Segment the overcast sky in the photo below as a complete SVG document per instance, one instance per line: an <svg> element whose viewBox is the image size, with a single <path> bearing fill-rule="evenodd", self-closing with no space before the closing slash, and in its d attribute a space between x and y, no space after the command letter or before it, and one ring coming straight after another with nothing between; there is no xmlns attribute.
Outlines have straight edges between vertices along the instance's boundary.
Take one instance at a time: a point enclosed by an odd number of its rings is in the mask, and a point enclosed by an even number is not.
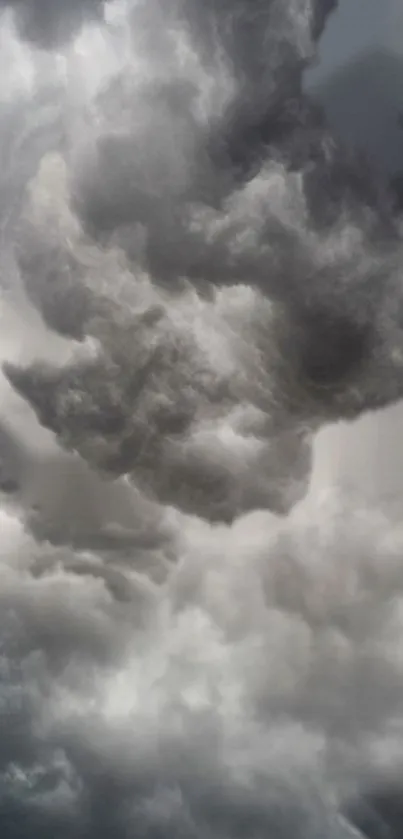
<svg viewBox="0 0 403 839"><path fill-rule="evenodd" d="M310 72L310 78L316 81L358 54L367 52L375 47L382 47L401 53L403 52L402 30L403 20L403 6L400 0L340 0L339 7L329 20L320 47L320 65Z"/></svg>
<svg viewBox="0 0 403 839"><path fill-rule="evenodd" d="M393 495L403 503L403 407L400 403L394 408L368 415L353 424L340 424L324 430L319 436L317 448L318 462L317 471L314 481L323 481L325 474L330 482L335 476L369 494ZM403 0L340 0L339 7L329 20L320 45L320 63L308 75L308 82L316 83L361 54L369 53L378 47L403 55ZM400 142L399 130L396 126L397 142Z"/></svg>
<svg viewBox="0 0 403 839"><path fill-rule="evenodd" d="M15 11L0 20L0 357L6 377L0 383L0 836L6 839L257 839L359 839L345 819L375 817L364 839L401 837L400 804L403 768L403 522L366 503L365 492L394 494L403 506L402 404L355 425L339 424L320 436L315 480L318 490L291 507L308 486L311 462L304 433L324 422L403 398L403 311L401 238L390 236L386 255L380 213L368 209L365 186L306 109L295 70L311 55L319 1L120 0L114 21L99 23L105 0L0 0ZM323 42L321 72L390 39L399 22L382 0L344 0ZM338 92L347 122L360 101L387 139L380 106L403 62L391 60L392 70L373 101L365 61L358 92L348 70ZM373 794L386 788L392 816L385 822ZM355 498L337 488L338 477L360 489Z"/></svg>

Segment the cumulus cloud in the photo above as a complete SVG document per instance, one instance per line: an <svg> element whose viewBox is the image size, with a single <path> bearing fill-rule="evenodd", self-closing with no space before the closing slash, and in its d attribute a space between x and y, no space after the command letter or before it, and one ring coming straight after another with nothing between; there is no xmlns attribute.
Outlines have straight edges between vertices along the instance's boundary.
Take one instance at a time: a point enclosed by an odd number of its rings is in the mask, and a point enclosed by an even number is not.
<svg viewBox="0 0 403 839"><path fill-rule="evenodd" d="M99 76L85 57L87 51L102 49L89 33L76 48L92 85L78 96L76 82L65 88L62 138L57 151L49 149L28 188L16 232L16 257L27 292L51 328L87 343L64 369L7 367L8 378L36 409L41 421L94 466L118 475L130 474L152 497L210 518L226 520L258 505L285 511L305 491L310 467L309 436L321 423L387 404L401 396L399 265L400 244L386 200L360 166L349 159L333 142L321 117L301 94L301 73L312 57L327 5L306 2L214 5L142 3L123 4L101 40L105 69Z"/></svg>
<svg viewBox="0 0 403 839"><path fill-rule="evenodd" d="M336 145L319 110L302 93L301 81L334 0L183 1L117 0L112 3L44 4L14 2L19 35L5 14L0 33L10 74L0 100L1 365L0 458L0 731L0 827L5 837L185 837L189 839L350 839L396 833L402 758L402 527L393 511L337 490L309 489L312 436L320 426L395 403L403 394L401 234L387 194L360 159ZM80 26L103 11L103 25Z"/></svg>
<svg viewBox="0 0 403 839"><path fill-rule="evenodd" d="M48 836L56 828L64 835L106 835L113 829L118 836L146 836L173 831L175 835L218 836L266 835L347 837L354 834L337 810L358 794L360 783L373 784L385 775L400 776L399 728L401 705L400 627L401 623L401 530L372 511L353 511L337 499L328 499L311 509L308 503L286 521L267 513L253 514L231 528L189 524L183 528L177 559L164 587L150 583L136 568L136 549L118 562L64 550L38 546L23 533L16 518L3 516L2 614L4 646L3 686L2 817L6 831L12 819L25 836L37 822Z"/></svg>

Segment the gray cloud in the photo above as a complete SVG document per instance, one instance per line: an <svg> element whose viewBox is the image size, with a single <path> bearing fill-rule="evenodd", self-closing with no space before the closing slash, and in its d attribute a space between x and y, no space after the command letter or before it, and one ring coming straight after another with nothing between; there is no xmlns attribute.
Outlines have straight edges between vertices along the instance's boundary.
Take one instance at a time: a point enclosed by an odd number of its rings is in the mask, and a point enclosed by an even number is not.
<svg viewBox="0 0 403 839"><path fill-rule="evenodd" d="M346 837L355 835L334 809L352 796L358 781L382 777L385 750L395 773L401 764L400 752L388 746L388 723L400 713L401 673L395 656L399 643L398 618L402 578L399 524L394 530L371 510L351 512L337 500L309 508L309 503L285 522L263 513L216 532L187 523L180 561L163 592L132 574L130 563L120 561L128 596L123 600L104 585L97 571L99 560L78 555L72 566L70 552L36 547L12 519L3 519L3 537L12 537L15 546L2 567L2 632L5 661L2 672L3 735L1 790L3 829L14 823L25 837L36 826L89 837L114 829L117 836L149 836L170 830L176 835L239 837L276 831L278 835ZM382 593L377 578L379 550L382 554ZM322 565L322 540L327 537L327 563Z"/></svg>
<svg viewBox="0 0 403 839"><path fill-rule="evenodd" d="M53 0L1 0L1 6L13 9L17 25L21 36L39 46L47 49L63 43L87 20L101 20L105 0Z"/></svg>
<svg viewBox="0 0 403 839"><path fill-rule="evenodd" d="M60 372L6 368L10 379L38 410L41 421L93 464L115 474L130 473L162 500L214 518L230 518L257 505L285 509L304 491L309 470L308 442L303 436L322 422L395 401L400 396L400 363L390 346L389 299L395 294L393 333L399 330L398 274L401 249L387 207L364 172L337 149L322 121L300 94L300 73L312 57L325 6L305 2L303 16L299 4L258 3L246 12L243 4L202 10L195 4L165 8L156 3L130 5L130 58L81 110L79 137L67 132L67 159L47 157L30 187L18 234L17 256L27 291L51 327L80 339L87 335L94 341L91 361L74 363ZM248 150L241 169L234 164L233 151L243 136ZM290 452L298 465L290 477ZM111 38L120 39L118 27Z"/></svg>
<svg viewBox="0 0 403 839"><path fill-rule="evenodd" d="M6 837L233 839L370 839L395 828L402 764L402 529L394 509L365 503L352 492L311 488L311 437L318 427L399 401L402 392L401 237L386 194L362 163L335 144L322 115L301 92L301 78L333 2L306 0L207 3L117 0L107 26L85 31L60 53L44 55L27 44L58 45L80 25L79 9L65 5L57 18L30 17L19 42L3 20L1 34L9 49L10 79L0 117L0 149L6 164L0 182L3 328L0 435L0 828Z"/></svg>

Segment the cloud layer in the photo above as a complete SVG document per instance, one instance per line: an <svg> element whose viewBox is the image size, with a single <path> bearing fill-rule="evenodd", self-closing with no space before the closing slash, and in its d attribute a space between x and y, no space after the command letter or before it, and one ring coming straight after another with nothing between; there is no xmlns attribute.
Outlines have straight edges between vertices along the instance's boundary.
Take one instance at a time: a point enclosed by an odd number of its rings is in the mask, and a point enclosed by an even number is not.
<svg viewBox="0 0 403 839"><path fill-rule="evenodd" d="M388 195L360 158L336 146L319 111L302 93L301 80L333 3L308 0L205 1L117 0L113 3L47 4L21 2L2 19L0 37L9 80L0 96L2 321L1 505L0 827L5 837L83 837L221 839L348 839L379 836L385 809L383 789L392 790L401 775L402 686L402 529L395 517L337 490L309 492L312 435L322 425L399 401L403 391L401 237Z"/></svg>
<svg viewBox="0 0 403 839"><path fill-rule="evenodd" d="M37 46L47 49L64 44L67 38L71 37L87 20L98 20L102 19L104 4L107 0L57 0L1 0L1 6L12 9L21 37L33 43Z"/></svg>

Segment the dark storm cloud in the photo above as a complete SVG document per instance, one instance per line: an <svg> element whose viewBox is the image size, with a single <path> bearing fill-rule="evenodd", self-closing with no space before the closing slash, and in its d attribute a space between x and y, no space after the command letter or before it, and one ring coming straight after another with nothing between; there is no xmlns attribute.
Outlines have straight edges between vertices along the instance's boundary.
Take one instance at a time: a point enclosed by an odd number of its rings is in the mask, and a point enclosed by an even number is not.
<svg viewBox="0 0 403 839"><path fill-rule="evenodd" d="M215 5L129 3L130 57L92 103L79 140L70 136L67 161L45 159L27 199L18 235L17 256L28 294L52 328L76 338L91 337L97 347L90 360L60 372L6 370L15 387L37 408L41 421L93 464L117 474L128 471L162 499L214 518L227 518L256 505L286 509L304 489L309 469L308 444L301 433L325 421L389 403L400 396L399 364L388 345L384 299L392 291L399 258L392 219L365 170L344 155L331 138L321 117L301 94L301 73L314 54L314 43L330 5L297 0L286 4L274 1ZM212 349L219 344L223 369L213 360ZM288 451L295 459L295 472L290 479ZM207 328L213 339L203 343Z"/></svg>
<svg viewBox="0 0 403 839"><path fill-rule="evenodd" d="M0 6L12 8L21 37L41 47L48 49L66 42L83 23L88 20L96 21L102 19L104 5L107 0L1 0Z"/></svg>
<svg viewBox="0 0 403 839"><path fill-rule="evenodd" d="M245 521L215 533L187 526L186 539L192 555L184 553L162 594L129 573L136 551L119 565L126 582L126 598L120 596L107 562L43 545L40 550L12 519L2 519L3 549L12 534L2 566L2 754L0 768L1 826L25 839L39 828L45 836L58 829L58 835L140 837L171 835L207 839L274 835L302 839L349 839L357 834L337 812L336 798L345 794L342 770L355 781L351 758L356 762L357 775L375 736L383 737L382 722L400 707L401 675L392 655L400 636L378 634L391 628L387 607L389 592L401 592L400 530L395 530L391 542L373 511L349 512L332 504L322 506L315 528L307 509L282 524L261 513L257 531ZM386 569L381 598L375 579L367 592L369 602L360 602L360 586L373 569L379 549ZM327 544L329 563L322 571L308 564L331 529ZM366 641L373 631L383 647L368 649ZM359 717L362 686L366 686L365 717ZM240 585L244 594L233 613L234 598ZM363 826L364 803L360 822L352 807L345 810ZM346 577L340 576L340 541ZM349 621L344 641L336 632ZM357 575L360 583L356 597L351 585ZM241 708L232 691L242 689ZM220 549L220 564L217 569L214 552ZM367 615L365 639L360 634ZM265 676L277 672L276 683ZM290 569L296 585L290 588ZM328 786L332 777L338 792ZM110 584L102 586L102 573Z"/></svg>
<svg viewBox="0 0 403 839"><path fill-rule="evenodd" d="M117 475L129 471L163 498L214 518L233 516L241 509L264 505L282 509L281 494L295 498L289 479L290 453L295 465L291 484L310 471L303 431L338 417L353 417L365 408L380 407L399 398L401 391L399 356L390 344L390 323L397 318L395 330L399 329L397 254L384 255L359 228L334 226L326 235L301 227L299 244L294 248L295 227L299 221L298 176L276 167L235 197L217 223L215 212L207 209L207 232L219 239L210 252L211 265L223 266L221 241L235 249L227 268L244 265L243 278L256 276L257 259L275 287L274 303L240 284L237 290L227 284L201 300L189 287L172 298L146 280L133 286L130 264L111 250L107 260L90 243L80 243L71 227L56 229L52 204L42 220L36 211L36 227L21 239L20 262L31 299L38 301L47 323L78 338L85 334L95 341L93 350L83 350L82 358L60 371L36 367L27 371L7 366L7 375L22 395L27 396L44 424L59 435L64 444L78 451L93 464ZM274 191L270 218L260 231L265 190ZM289 187L295 194L295 206L284 206ZM202 252L208 252L209 240L204 227ZM103 293L96 291L100 276Z"/></svg>
<svg viewBox="0 0 403 839"><path fill-rule="evenodd" d="M10 46L9 107L15 121L0 120L0 145L5 163L1 262L5 373L14 390L1 378L0 471L0 829L6 837L157 839L350 839L368 835L388 817L376 791L401 776L403 547L401 524L347 496L305 494L311 474L310 435L319 425L399 400L403 389L401 241L386 198L365 167L336 144L319 112L301 93L301 75L315 54L315 42L334 3L306 0L205 1L117 0L108 26L85 31L73 49L45 56L1 29ZM18 3L15 12L24 38L43 47L64 42L102 4L50 6ZM18 348L12 345L7 322L11 302L21 314ZM38 341L25 314L32 311L19 286L20 278L37 315ZM16 394L21 394L49 433L35 439L35 419ZM63 337L63 350L52 343L44 325Z"/></svg>

